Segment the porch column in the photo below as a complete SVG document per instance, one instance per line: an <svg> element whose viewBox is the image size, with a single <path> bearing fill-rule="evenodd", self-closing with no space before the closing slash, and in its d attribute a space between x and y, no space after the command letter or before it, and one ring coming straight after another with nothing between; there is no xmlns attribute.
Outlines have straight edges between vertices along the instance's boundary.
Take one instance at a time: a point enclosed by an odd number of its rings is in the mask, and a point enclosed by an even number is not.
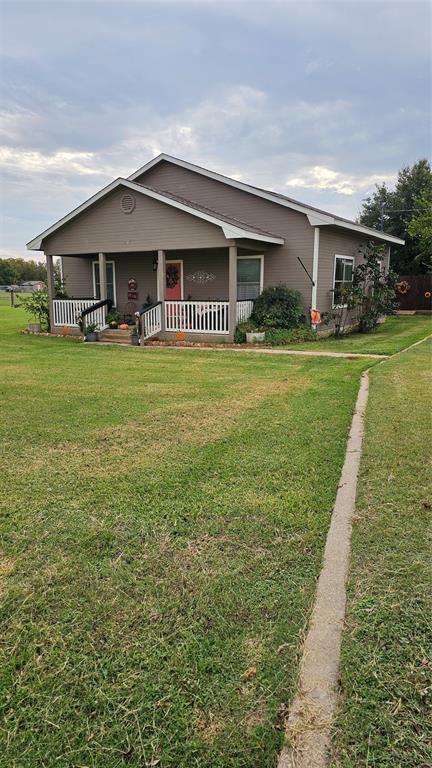
<svg viewBox="0 0 432 768"><path fill-rule="evenodd" d="M235 332L236 322L237 287L237 246L235 245L229 247L229 332L228 337L229 341L233 341Z"/></svg>
<svg viewBox="0 0 432 768"><path fill-rule="evenodd" d="M106 253L99 253L99 269L100 291L100 299L103 300L107 299L107 284L106 261Z"/></svg>
<svg viewBox="0 0 432 768"><path fill-rule="evenodd" d="M53 330L54 324L54 311L53 302L55 297L54 278L53 254L46 254L47 283L47 287L49 310L49 330Z"/></svg>
<svg viewBox="0 0 432 768"><path fill-rule="evenodd" d="M161 331L165 331L165 307L164 303L165 297L166 273L166 252L163 250L158 250L157 255L158 260L157 267L157 301L162 301L161 322Z"/></svg>

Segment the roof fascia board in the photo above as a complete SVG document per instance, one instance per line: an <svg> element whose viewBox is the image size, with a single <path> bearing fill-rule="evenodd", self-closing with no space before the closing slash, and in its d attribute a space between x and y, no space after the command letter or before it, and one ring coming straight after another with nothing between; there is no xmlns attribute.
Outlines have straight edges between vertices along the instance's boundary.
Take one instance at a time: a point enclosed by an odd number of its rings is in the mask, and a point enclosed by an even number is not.
<svg viewBox="0 0 432 768"><path fill-rule="evenodd" d="M138 177L162 161L166 161L191 171L257 196L277 204L305 214L312 226L332 225L366 234L388 242L404 245L406 241L361 225L344 221L332 215L313 211L308 207L284 199L263 190L256 189L251 186L209 170L202 168L175 157L162 153L153 159L129 176L128 180L134 181Z"/></svg>
<svg viewBox="0 0 432 768"><path fill-rule="evenodd" d="M347 222L341 222L339 219L335 218L334 222L334 226L338 226L355 231L373 238L396 244L405 245L405 240L399 238L364 226L353 223Z"/></svg>

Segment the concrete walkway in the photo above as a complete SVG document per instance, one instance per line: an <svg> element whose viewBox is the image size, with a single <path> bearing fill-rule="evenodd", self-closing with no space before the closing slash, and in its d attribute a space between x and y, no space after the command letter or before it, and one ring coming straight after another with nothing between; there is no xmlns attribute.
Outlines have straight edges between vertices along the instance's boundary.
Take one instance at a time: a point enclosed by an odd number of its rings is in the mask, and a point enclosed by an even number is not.
<svg viewBox="0 0 432 768"><path fill-rule="evenodd" d="M216 346L181 346L162 344L152 344L133 348L142 351L148 351L154 349L163 349L180 351L217 352L256 353L260 354L289 355L311 357L323 357L353 359L387 359L388 355L368 353L319 351L320 350L298 350L260 347L255 348L251 347L238 347L226 345ZM100 341L98 344L110 345L117 345L117 342Z"/></svg>

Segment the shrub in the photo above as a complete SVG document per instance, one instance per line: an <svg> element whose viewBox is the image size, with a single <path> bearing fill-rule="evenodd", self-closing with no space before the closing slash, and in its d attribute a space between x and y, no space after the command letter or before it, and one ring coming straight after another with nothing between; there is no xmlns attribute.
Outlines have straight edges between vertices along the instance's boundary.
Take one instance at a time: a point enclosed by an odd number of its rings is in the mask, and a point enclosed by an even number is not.
<svg viewBox="0 0 432 768"><path fill-rule="evenodd" d="M305 319L303 310L302 301L300 293L281 284L277 286L267 288L255 299L253 311L251 319L261 326L268 328L281 328L288 329L296 327L303 323Z"/></svg>
<svg viewBox="0 0 432 768"><path fill-rule="evenodd" d="M270 343L272 345L283 345L287 344L314 341L316 341L317 337L316 333L310 326L302 325L292 329L272 328L266 330L265 337L266 343Z"/></svg>
<svg viewBox="0 0 432 768"><path fill-rule="evenodd" d="M246 343L246 333L255 331L259 330L257 325L253 320L249 320L244 322L237 325L234 336L234 343Z"/></svg>

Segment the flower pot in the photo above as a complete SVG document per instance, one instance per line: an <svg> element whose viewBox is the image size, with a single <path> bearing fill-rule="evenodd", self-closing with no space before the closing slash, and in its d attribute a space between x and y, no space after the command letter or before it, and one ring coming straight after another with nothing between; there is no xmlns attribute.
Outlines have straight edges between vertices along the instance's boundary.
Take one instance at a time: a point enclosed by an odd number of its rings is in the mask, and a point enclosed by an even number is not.
<svg viewBox="0 0 432 768"><path fill-rule="evenodd" d="M246 335L246 339L247 343L249 343L264 342L265 338L265 332L247 332Z"/></svg>
<svg viewBox="0 0 432 768"><path fill-rule="evenodd" d="M131 344L134 346L139 346L140 342L140 337L138 336L131 336Z"/></svg>
<svg viewBox="0 0 432 768"><path fill-rule="evenodd" d="M29 323L27 327L27 330L32 333L40 333L41 331L41 324L39 323Z"/></svg>
<svg viewBox="0 0 432 768"><path fill-rule="evenodd" d="M86 333L85 338L86 342L96 342L98 337L97 334L97 332L88 332L90 333Z"/></svg>

